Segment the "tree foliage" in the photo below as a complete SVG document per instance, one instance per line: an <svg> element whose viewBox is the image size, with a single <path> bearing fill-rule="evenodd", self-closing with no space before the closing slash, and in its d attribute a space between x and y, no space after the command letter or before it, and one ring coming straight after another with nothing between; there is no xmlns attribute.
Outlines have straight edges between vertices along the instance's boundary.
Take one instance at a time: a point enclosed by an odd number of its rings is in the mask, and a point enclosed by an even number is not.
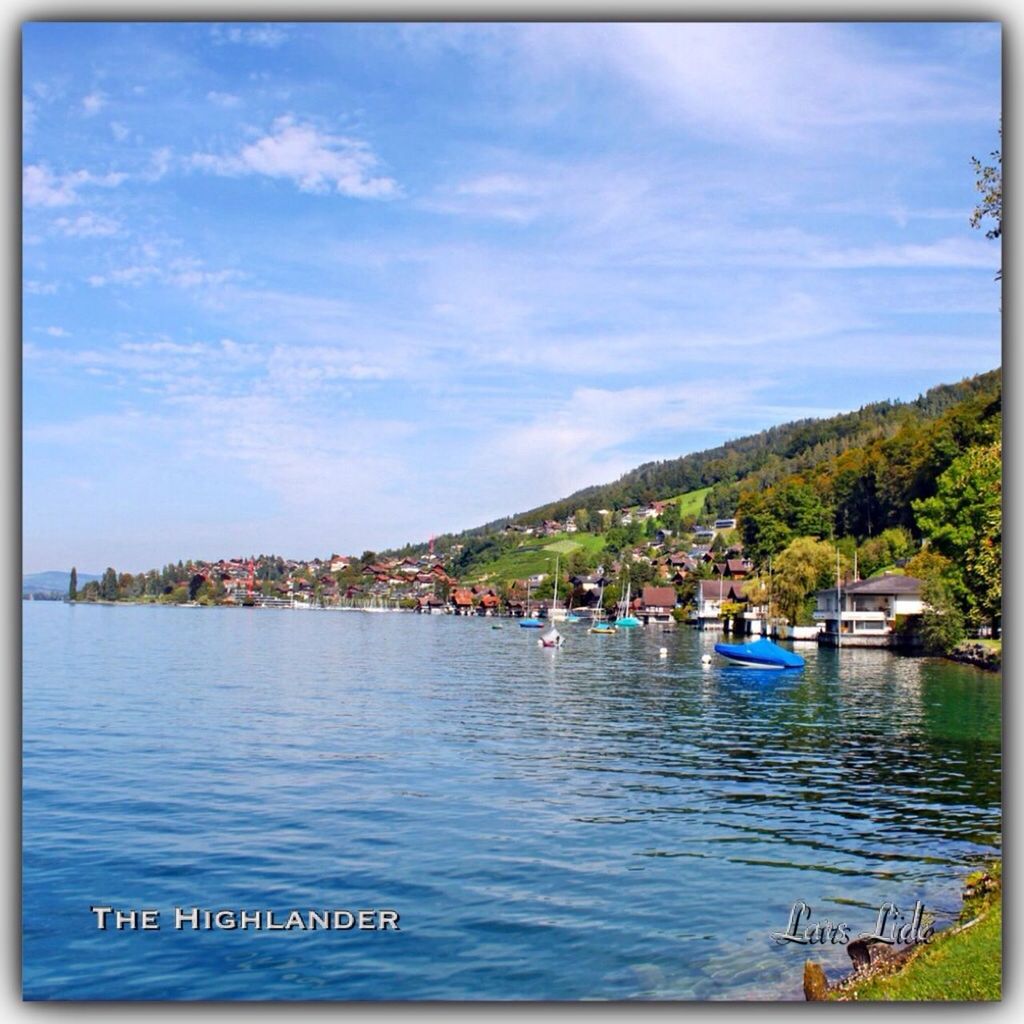
<svg viewBox="0 0 1024 1024"><path fill-rule="evenodd" d="M809 599L817 590L827 587L835 578L836 566L836 547L831 542L804 536L792 541L775 561L772 585L772 598L781 613L792 623L797 623L805 617L804 613ZM841 559L840 566L841 571L847 567Z"/></svg>
<svg viewBox="0 0 1024 1024"><path fill-rule="evenodd" d="M990 220L993 224L985 232L987 239L1000 239L1002 232L1002 160L1001 146L990 154L993 164L984 164L975 157L971 158L976 180L975 187L981 197L971 214L970 223L973 228L980 228ZM1001 269L996 276L997 280L1001 279ZM1001 126L999 132L1001 140Z"/></svg>
<svg viewBox="0 0 1024 1024"><path fill-rule="evenodd" d="M1002 478L1001 442L997 441L988 445L972 447L955 459L938 479L936 493L931 497L914 503L914 510L919 526L935 551L949 559L950 567L947 577L957 603L966 610L968 621L973 625L994 621L1000 615L1002 566L1001 551L1002 512L1001 508Z"/></svg>

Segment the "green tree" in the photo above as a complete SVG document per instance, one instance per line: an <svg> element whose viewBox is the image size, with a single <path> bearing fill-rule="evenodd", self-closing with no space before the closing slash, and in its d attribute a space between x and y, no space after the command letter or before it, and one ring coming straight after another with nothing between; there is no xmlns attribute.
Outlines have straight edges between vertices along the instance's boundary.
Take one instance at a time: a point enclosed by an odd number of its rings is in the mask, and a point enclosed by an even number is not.
<svg viewBox="0 0 1024 1024"><path fill-rule="evenodd" d="M919 528L930 541L930 547L950 560L951 566L947 578L954 599L974 626L986 621L995 624L1001 612L1001 494L1002 474L1001 441L992 444L972 447L955 459L939 478L934 496L912 503Z"/></svg>
<svg viewBox="0 0 1024 1024"><path fill-rule="evenodd" d="M804 618L809 597L818 589L823 589L834 582L836 569L836 548L832 543L810 537L798 537L791 542L782 553L775 558L773 567L772 596L780 611L792 623L797 624ZM849 565L841 560L840 570Z"/></svg>
<svg viewBox="0 0 1024 1024"><path fill-rule="evenodd" d="M882 569L910 556L914 549L914 543L908 531L901 527L886 529L877 537L867 539L857 549L859 573L864 577L868 577Z"/></svg>
<svg viewBox="0 0 1024 1024"><path fill-rule="evenodd" d="M70 601L75 601L77 596L77 574L76 567L73 566L71 570L68 597Z"/></svg>
<svg viewBox="0 0 1024 1024"><path fill-rule="evenodd" d="M990 165L985 165L975 157L971 158L976 178L975 186L981 197L970 218L970 223L973 228L979 228L988 220L993 221L993 225L985 233L988 239L1000 239L1002 231L1002 167L1001 146L989 155L995 162ZM997 272L996 279L1001 279L1001 269ZM1001 140L1001 125L998 133Z"/></svg>
<svg viewBox="0 0 1024 1024"><path fill-rule="evenodd" d="M116 601L118 596L117 579L116 571L109 566L104 573L100 583L100 598L103 600Z"/></svg>
<svg viewBox="0 0 1024 1024"><path fill-rule="evenodd" d="M922 598L926 606L920 626L922 642L927 653L948 654L965 638L964 618L943 579L937 575L925 581L922 591Z"/></svg>

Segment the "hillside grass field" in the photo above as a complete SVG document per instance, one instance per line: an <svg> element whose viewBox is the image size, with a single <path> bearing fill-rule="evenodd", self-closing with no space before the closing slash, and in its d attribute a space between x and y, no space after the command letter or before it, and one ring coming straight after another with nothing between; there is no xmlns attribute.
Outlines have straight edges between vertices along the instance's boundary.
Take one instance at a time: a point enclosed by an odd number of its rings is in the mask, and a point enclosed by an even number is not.
<svg viewBox="0 0 1024 1024"><path fill-rule="evenodd" d="M678 501L681 515L685 523L692 518L697 518L702 511L705 499L712 488L708 486L673 497L671 501Z"/></svg>
<svg viewBox="0 0 1024 1024"><path fill-rule="evenodd" d="M605 548L605 536L586 533L565 534L553 534L550 538L528 538L513 551L506 552L497 558L476 566L467 577L467 582L477 583L488 582L500 582L516 579L524 579L533 575L554 573L557 556L565 557L575 551L585 550L591 553L598 553Z"/></svg>

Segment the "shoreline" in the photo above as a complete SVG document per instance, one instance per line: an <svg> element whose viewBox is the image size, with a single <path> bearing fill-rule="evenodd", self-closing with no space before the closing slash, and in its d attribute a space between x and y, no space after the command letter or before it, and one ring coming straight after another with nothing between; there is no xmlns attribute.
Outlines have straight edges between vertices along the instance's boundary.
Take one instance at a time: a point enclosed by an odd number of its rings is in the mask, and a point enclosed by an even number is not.
<svg viewBox="0 0 1024 1024"><path fill-rule="evenodd" d="M899 947L873 946L857 950L862 962L837 982L829 983L820 964L812 960L805 961L803 983L806 1001L867 1002L882 1001L999 1001L1002 997L1002 862L1000 857L967 876L962 894L962 908L957 920L926 943Z"/></svg>

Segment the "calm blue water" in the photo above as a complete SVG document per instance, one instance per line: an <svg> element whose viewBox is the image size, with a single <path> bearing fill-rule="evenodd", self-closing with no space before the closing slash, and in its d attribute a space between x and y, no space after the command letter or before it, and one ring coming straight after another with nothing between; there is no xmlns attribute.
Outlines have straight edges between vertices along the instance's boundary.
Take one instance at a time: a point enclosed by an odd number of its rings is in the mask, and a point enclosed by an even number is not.
<svg viewBox="0 0 1024 1024"><path fill-rule="evenodd" d="M772 943L797 898L856 932L871 927L883 899L954 914L964 872L1000 844L1000 689L999 678L953 664L873 652L809 650L803 673L770 676L699 662L713 639L687 629L599 637L569 625L562 650L538 649L536 633L486 620L328 612L80 606L38 602L24 604L24 994L31 999L613 999L800 998L805 949ZM401 932L175 932L169 924L174 906L241 909L396 908ZM89 905L160 909L160 932L99 932ZM813 949L832 972L849 964L843 947Z"/></svg>

